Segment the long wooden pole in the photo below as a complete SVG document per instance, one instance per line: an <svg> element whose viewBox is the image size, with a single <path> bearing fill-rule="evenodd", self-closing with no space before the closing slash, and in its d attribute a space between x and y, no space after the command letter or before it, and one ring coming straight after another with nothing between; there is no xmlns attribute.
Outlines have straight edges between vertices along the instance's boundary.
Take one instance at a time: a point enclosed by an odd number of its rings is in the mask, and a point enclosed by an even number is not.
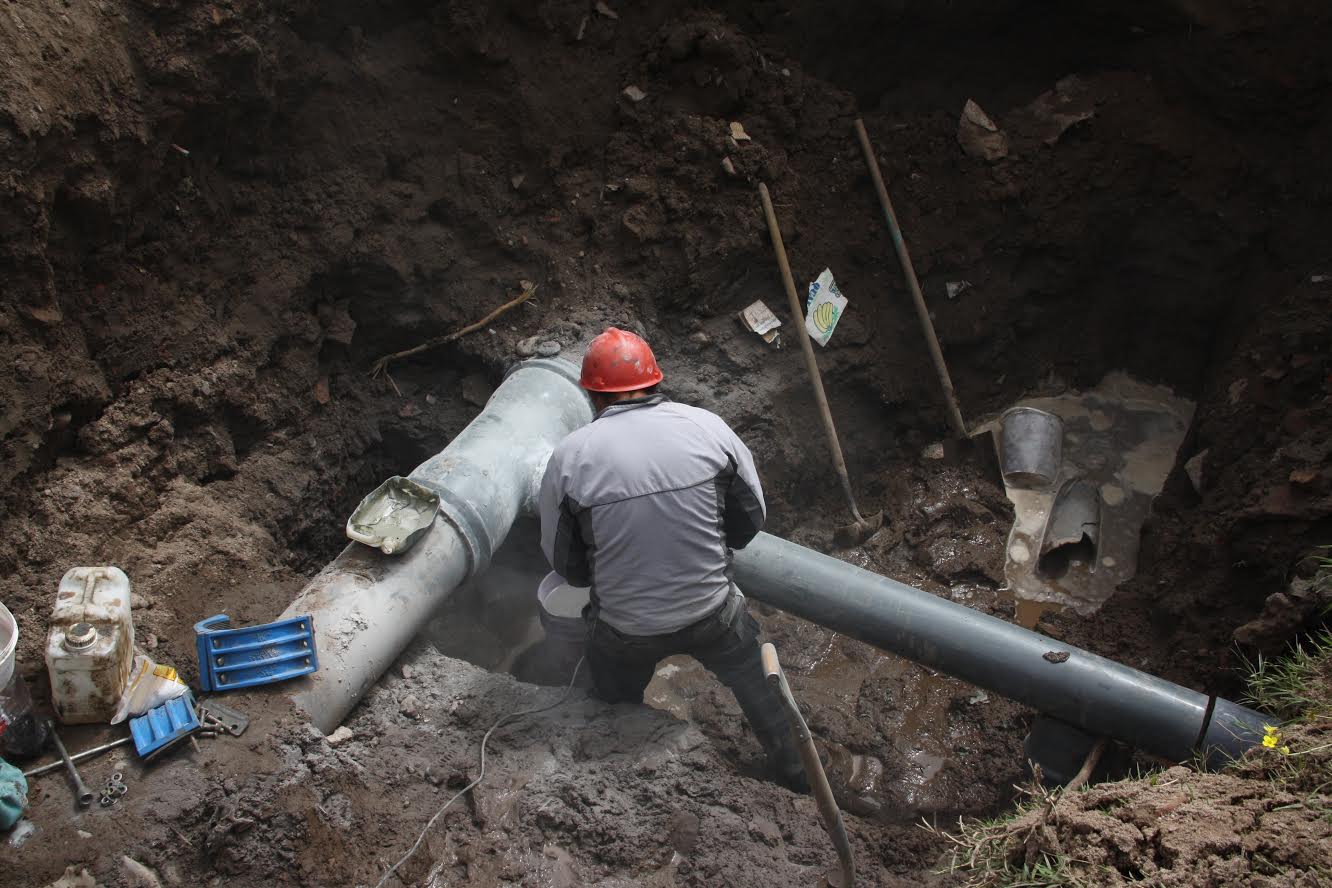
<svg viewBox="0 0 1332 888"><path fill-rule="evenodd" d="M801 308L773 206L767 187L761 182L758 187L771 239L788 299L793 322L798 329L795 334L800 343L836 471L853 518L857 525L866 525L857 507L842 452L810 338L804 323L804 314Z"/></svg>
<svg viewBox="0 0 1332 888"><path fill-rule="evenodd" d="M861 119L857 118L854 126L900 262L943 394L945 398L949 421L956 438L965 439L968 435L954 388L906 245L866 130Z"/></svg>

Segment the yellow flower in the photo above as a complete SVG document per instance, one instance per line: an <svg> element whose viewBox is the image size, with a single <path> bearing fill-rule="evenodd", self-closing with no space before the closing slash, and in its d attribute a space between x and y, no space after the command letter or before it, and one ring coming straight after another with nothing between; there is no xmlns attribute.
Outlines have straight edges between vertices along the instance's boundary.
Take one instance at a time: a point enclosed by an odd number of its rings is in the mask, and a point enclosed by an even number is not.
<svg viewBox="0 0 1332 888"><path fill-rule="evenodd" d="M1265 734L1270 736L1278 734L1278 728L1273 726L1268 725L1264 725L1263 727Z"/></svg>
<svg viewBox="0 0 1332 888"><path fill-rule="evenodd" d="M1281 746L1278 751L1283 755L1290 755L1290 750L1289 746Z"/></svg>
<svg viewBox="0 0 1332 888"><path fill-rule="evenodd" d="M1279 740L1277 736L1273 734L1269 734L1263 738L1262 745L1266 748L1275 748Z"/></svg>

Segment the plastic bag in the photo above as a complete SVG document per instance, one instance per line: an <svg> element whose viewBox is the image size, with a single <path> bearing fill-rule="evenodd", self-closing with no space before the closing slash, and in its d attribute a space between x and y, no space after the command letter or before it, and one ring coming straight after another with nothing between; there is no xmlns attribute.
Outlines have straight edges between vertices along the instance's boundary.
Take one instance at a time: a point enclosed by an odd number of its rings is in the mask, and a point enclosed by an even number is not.
<svg viewBox="0 0 1332 888"><path fill-rule="evenodd" d="M27 793L28 785L26 779L18 768L0 758L0 830L9 830L20 819L28 803Z"/></svg>
<svg viewBox="0 0 1332 888"><path fill-rule="evenodd" d="M848 302L839 289L829 269L825 269L809 287L807 302L806 327L809 336L821 346L826 346Z"/></svg>
<svg viewBox="0 0 1332 888"><path fill-rule="evenodd" d="M136 652L130 678L122 695L118 708L110 723L117 724L129 718L141 715L150 710L182 695L188 690L188 686L180 680L174 667L158 664L142 653Z"/></svg>

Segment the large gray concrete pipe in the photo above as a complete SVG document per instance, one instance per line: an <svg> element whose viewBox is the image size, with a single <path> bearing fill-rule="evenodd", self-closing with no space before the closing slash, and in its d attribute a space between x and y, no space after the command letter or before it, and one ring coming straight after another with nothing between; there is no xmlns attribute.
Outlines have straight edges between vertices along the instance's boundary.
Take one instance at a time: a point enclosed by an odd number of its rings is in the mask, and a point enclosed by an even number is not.
<svg viewBox="0 0 1332 888"><path fill-rule="evenodd" d="M761 534L734 558L734 580L750 597L1011 699L1097 735L1114 738L1171 761L1189 760L1197 749L1204 751L1211 766L1223 764L1263 739L1263 722L1271 717L1223 699L1208 696L905 585L768 534Z"/></svg>
<svg viewBox="0 0 1332 888"><path fill-rule="evenodd" d="M533 513L544 467L555 444L592 418L590 403L577 384L577 368L561 359L540 359L522 363L509 374L478 417L441 452L413 470L409 477L441 495L440 514L425 535L407 552L391 557L360 543L352 543L304 588L282 617L313 614L320 671L294 683L289 692L297 706L325 733L332 731L414 637L432 613L461 583L485 570L520 512Z"/></svg>

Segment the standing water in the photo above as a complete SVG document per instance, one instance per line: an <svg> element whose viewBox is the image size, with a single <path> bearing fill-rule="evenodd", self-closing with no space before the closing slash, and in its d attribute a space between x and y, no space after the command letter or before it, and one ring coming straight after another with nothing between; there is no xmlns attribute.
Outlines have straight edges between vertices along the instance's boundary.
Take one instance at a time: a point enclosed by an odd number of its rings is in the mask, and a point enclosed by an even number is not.
<svg viewBox="0 0 1332 888"><path fill-rule="evenodd" d="M1112 373L1089 391L1022 400L1021 406L1037 408L1060 417L1064 426L1061 462L1057 482L1045 489L1006 488L1015 509L1015 521L1008 542L1005 564L1006 586L1017 604L1017 622L1032 629L1045 611L1069 608L1084 616L1096 611L1136 570L1141 528L1175 461L1194 411L1194 404L1163 387L1141 383L1122 373ZM1099 492L1101 523L1094 561L1078 551L1055 572L1041 558L1042 537L1059 487L1071 478L1088 478Z"/></svg>

